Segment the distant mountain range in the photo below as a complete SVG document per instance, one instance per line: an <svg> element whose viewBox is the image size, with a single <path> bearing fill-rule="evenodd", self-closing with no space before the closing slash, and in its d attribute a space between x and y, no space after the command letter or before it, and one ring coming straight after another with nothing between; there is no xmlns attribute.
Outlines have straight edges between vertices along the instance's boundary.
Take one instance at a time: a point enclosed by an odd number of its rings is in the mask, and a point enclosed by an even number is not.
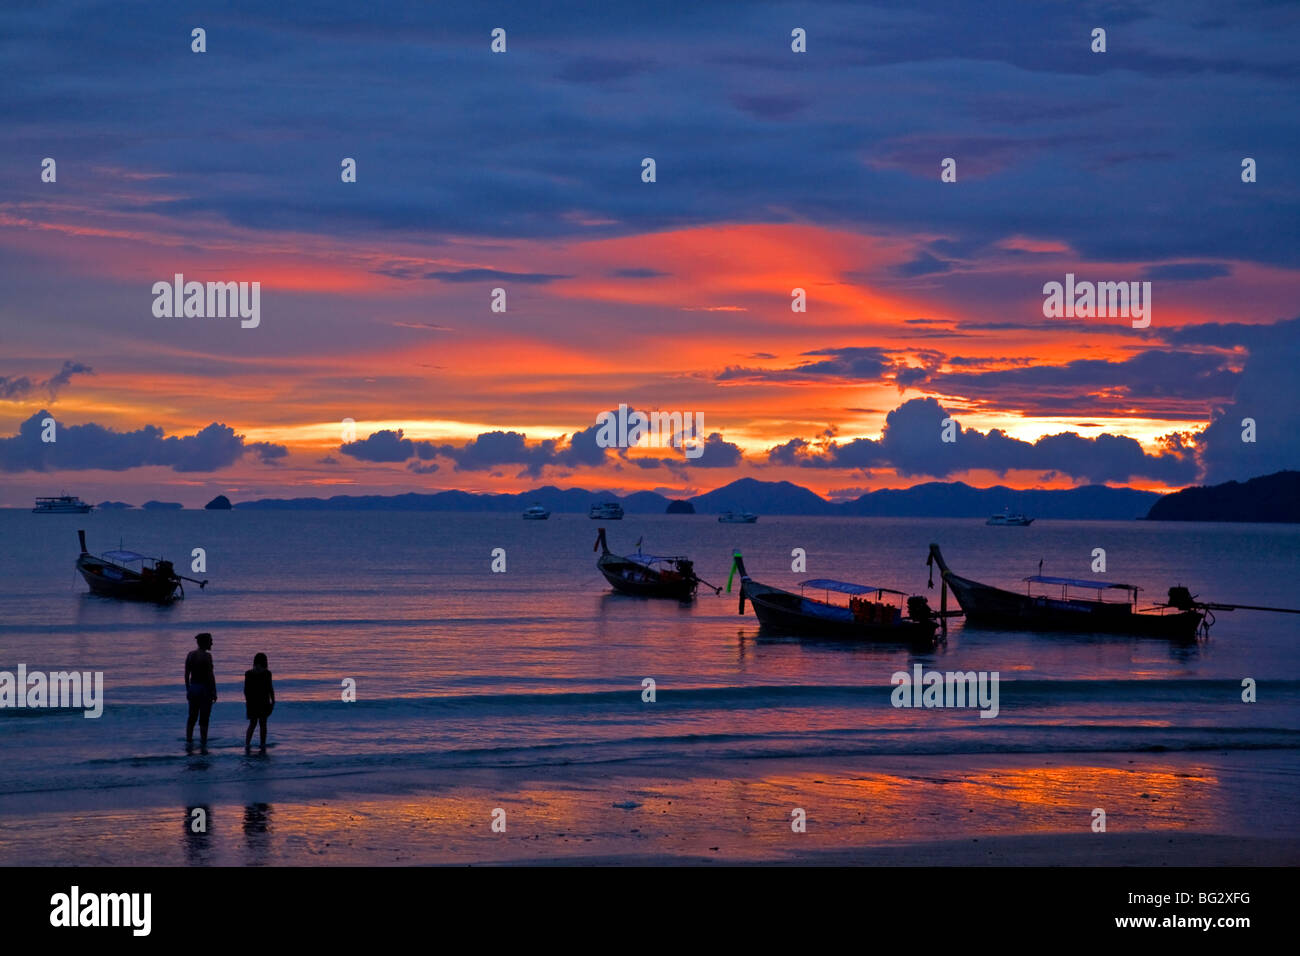
<svg viewBox="0 0 1300 956"><path fill-rule="evenodd" d="M1190 487L1164 497L1154 504L1147 515L1148 520L1171 520L1300 523L1300 471L1281 471L1276 473L1251 479L1243 483L1232 481L1218 485Z"/></svg>
<svg viewBox="0 0 1300 956"><path fill-rule="evenodd" d="M712 514L741 509L769 515L880 516L915 517L983 517L1009 509L1040 518L1129 520L1146 516L1161 496L1152 492L1095 485L1063 490L1019 490L1002 486L976 488L961 482L930 482L907 489L874 491L845 502L830 502L810 490L786 481L770 482L744 478L688 500L697 513ZM642 491L623 496L604 491L547 486L519 494L476 494L455 490L424 494L337 496L326 498L263 499L237 503L237 510L368 510L502 512L521 511L536 502L556 513L586 513L596 501L618 501L628 514L664 514L672 499L654 492Z"/></svg>

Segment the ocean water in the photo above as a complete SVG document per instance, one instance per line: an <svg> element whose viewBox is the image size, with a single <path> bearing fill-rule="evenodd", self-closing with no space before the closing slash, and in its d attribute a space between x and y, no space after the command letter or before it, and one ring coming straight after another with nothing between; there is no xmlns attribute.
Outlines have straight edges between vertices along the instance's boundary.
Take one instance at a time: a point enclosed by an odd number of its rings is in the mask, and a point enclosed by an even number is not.
<svg viewBox="0 0 1300 956"><path fill-rule="evenodd" d="M925 654L902 647L791 639L760 634L751 610L739 617L736 596L702 591L692 605L614 595L594 567L595 522L576 514L530 523L515 515L418 513L120 512L56 517L6 510L0 517L0 669L103 671L103 717L87 720L77 712L0 709L0 863L21 862L41 833L80 834L99 848L92 862L196 862L178 841L111 839L164 807L229 806L243 815L242 845L256 844L269 808L281 804L277 860L295 862L292 835L311 841L323 825L301 810L315 800L337 808L403 794L400 814L420 805L420 792L507 792L540 808L562 791L598 789L600 806L633 807L609 780L677 781L678 800L706 805L728 779L780 788L767 768L801 768L809 788L826 782L819 769L851 765L875 786L937 766L970 791L947 791L934 826L980 831L982 788L1006 788L991 767L1065 766L1059 783L998 798L1022 810L995 818L997 832L1052 828L1064 810L1053 794L1111 764L1147 769L1131 801L1149 800L1156 776L1200 781L1194 793L1170 786L1160 825L1300 836L1300 814L1292 807L1300 744L1300 615L1220 612L1208 639L1192 645L1119 637L1006 633L951 626L946 643ZM1300 527L1042 520L1027 528L991 528L975 520L764 517L755 525L719 525L712 516L632 516L606 524L612 550L689 554L703 579L724 586L735 547L755 579L785 587L807 577L841 578L938 596L927 589L926 546L937 540L954 572L1012 588L1034 572L1089 578L1093 548L1105 548L1109 578L1142 586L1145 604L1181 583L1208 601L1300 606ZM187 574L192 548L204 548L210 585L165 608L92 597L73 568L79 527L96 553L120 546L170 558ZM976 710L898 710L890 705L890 675L919 663L927 669L999 672L999 715L981 720ZM212 632L219 691L208 755L185 755L183 661L197 631ZM268 654L278 696L267 757L244 757L241 679L257 651ZM905 813L872 829L872 840L922 838ZM1241 702L1242 678L1258 681L1258 703ZM807 573L790 571L794 548L807 551ZM465 850L451 839L437 859L456 860ZM643 679L656 681L656 702L642 702ZM713 821L741 847L744 829ZM495 548L505 549L506 572L491 571ZM382 862L354 846L347 862ZM342 701L343 680L356 683L356 703ZM197 861L226 861L215 848ZM841 827L840 844L858 839Z"/></svg>

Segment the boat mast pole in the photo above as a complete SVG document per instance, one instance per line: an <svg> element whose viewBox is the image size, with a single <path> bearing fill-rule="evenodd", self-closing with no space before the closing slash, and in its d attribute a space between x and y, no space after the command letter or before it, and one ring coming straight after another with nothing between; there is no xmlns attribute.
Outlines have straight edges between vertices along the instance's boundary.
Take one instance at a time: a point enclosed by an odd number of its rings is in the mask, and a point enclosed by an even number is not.
<svg viewBox="0 0 1300 956"><path fill-rule="evenodd" d="M946 640L947 634L947 609L948 587L946 577L941 572L941 622L942 632Z"/></svg>
<svg viewBox="0 0 1300 956"><path fill-rule="evenodd" d="M928 587L933 589L933 573L935 563L939 566L941 578L941 597L940 616L942 632L945 640L947 635L947 602L948 588L946 576L948 570L937 544L931 542L927 563L930 570L930 578L928 582Z"/></svg>

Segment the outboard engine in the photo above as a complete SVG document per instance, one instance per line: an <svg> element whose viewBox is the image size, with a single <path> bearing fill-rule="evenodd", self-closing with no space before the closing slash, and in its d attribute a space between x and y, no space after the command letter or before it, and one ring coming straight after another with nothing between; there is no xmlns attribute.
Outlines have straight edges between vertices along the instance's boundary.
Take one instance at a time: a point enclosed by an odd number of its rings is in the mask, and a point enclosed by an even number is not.
<svg viewBox="0 0 1300 956"><path fill-rule="evenodd" d="M1174 586L1169 589L1168 594L1168 604L1183 611L1192 610L1195 606L1194 596L1190 594L1189 589L1182 586Z"/></svg>
<svg viewBox="0 0 1300 956"><path fill-rule="evenodd" d="M174 566L171 561L163 560L158 560L155 564L155 570L157 574L165 580L169 580L175 577Z"/></svg>
<svg viewBox="0 0 1300 956"><path fill-rule="evenodd" d="M909 618L915 621L928 621L932 619L933 615L926 598L921 595L915 595L907 598L907 606Z"/></svg>

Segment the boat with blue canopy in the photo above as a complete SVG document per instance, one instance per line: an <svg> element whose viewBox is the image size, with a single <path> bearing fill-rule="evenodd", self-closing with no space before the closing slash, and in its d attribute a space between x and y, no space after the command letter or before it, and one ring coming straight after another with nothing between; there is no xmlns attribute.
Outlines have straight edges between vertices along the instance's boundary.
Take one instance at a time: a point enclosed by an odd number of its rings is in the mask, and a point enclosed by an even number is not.
<svg viewBox="0 0 1300 956"><path fill-rule="evenodd" d="M739 614L744 614L746 600L751 604L762 628L770 632L799 636L809 635L850 639L929 645L934 643L938 620L930 611L925 597L881 586L821 578L801 581L799 593L759 583L748 576L742 555L738 551L733 554L732 572L727 585L729 594L736 574L740 576ZM849 596L846 604L836 603L829 598L832 592ZM807 591L823 592L823 598L808 595Z"/></svg>
<svg viewBox="0 0 1300 956"><path fill-rule="evenodd" d="M951 588L963 612L968 627L1020 630L1123 634L1194 641L1205 617L1204 610L1196 607L1177 607L1172 604L1138 608L1138 595L1142 588L1133 585L1101 580L1067 578L1038 574L1025 577L1026 588L1023 594L991 586L959 576L949 569L937 544L930 544L929 562L933 587L933 568L938 565L945 592L940 608L946 611L946 589ZM1081 589L1093 592L1091 597L1071 596L1070 589ZM1106 600L1107 592L1123 592L1121 600Z"/></svg>
<svg viewBox="0 0 1300 956"><path fill-rule="evenodd" d="M176 574L172 562L159 558L155 559L126 549L111 550L95 556L87 551L84 530L78 530L81 552L76 562L76 568L94 594L122 599L166 603L184 595L183 580L198 584L202 590L207 582Z"/></svg>

